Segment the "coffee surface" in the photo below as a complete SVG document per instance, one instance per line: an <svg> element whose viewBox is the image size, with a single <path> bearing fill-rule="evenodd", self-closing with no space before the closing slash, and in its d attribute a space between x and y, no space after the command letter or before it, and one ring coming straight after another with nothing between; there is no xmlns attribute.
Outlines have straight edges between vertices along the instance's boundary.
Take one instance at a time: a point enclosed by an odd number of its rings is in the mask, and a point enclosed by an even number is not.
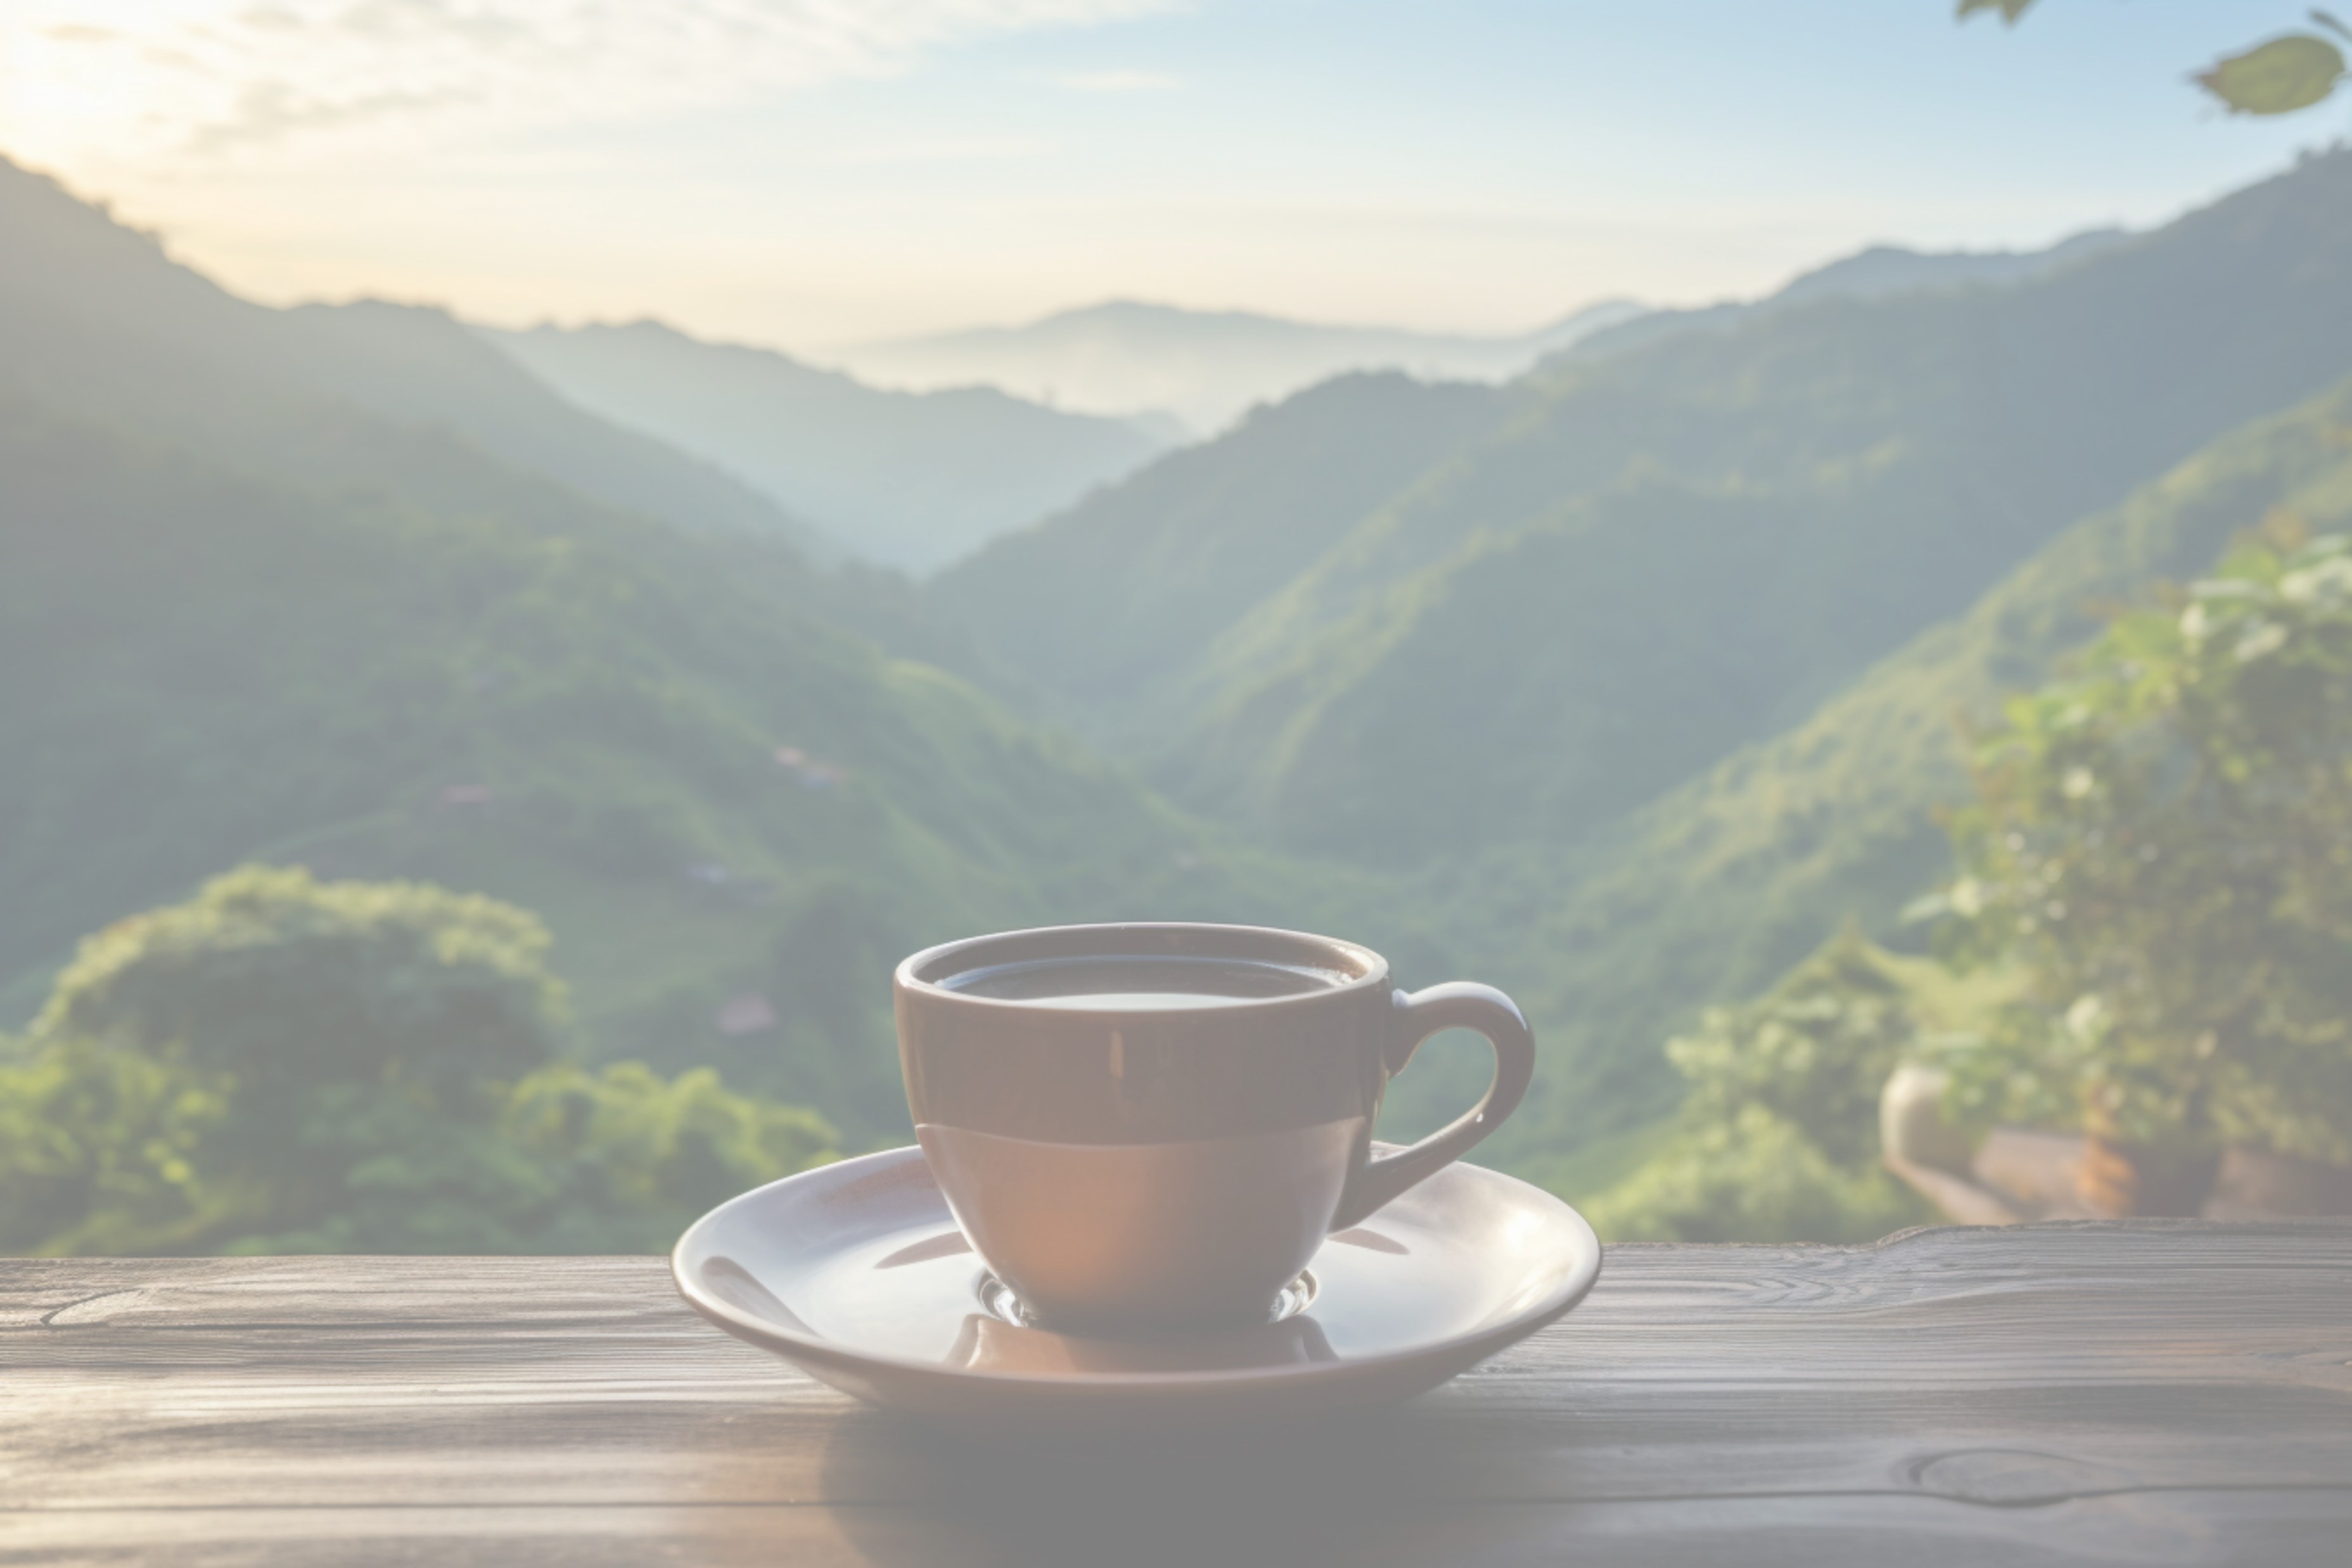
<svg viewBox="0 0 2352 1568"><path fill-rule="evenodd" d="M1052 959L999 966L954 976L941 982L943 988L962 994L1076 1009L1173 1010L1246 1003L1330 989L1347 977L1332 971L1255 962L1168 956L1108 956Z"/></svg>

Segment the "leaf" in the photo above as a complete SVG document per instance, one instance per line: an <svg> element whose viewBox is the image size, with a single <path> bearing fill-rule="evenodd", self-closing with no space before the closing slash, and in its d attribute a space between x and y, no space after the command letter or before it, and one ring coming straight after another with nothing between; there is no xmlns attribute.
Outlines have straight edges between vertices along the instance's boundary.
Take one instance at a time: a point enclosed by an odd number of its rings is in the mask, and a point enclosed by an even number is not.
<svg viewBox="0 0 2352 1568"><path fill-rule="evenodd" d="M1931 893L1914 899L1903 907L1898 916L1898 924L1907 926L1925 924L1941 919L1952 911L1949 898L1942 893Z"/></svg>
<svg viewBox="0 0 2352 1568"><path fill-rule="evenodd" d="M1958 19L1965 20L1973 14L1987 11L1999 11L2005 25L2014 25L2032 5L2035 0L1958 0L1957 15Z"/></svg>
<svg viewBox="0 0 2352 1568"><path fill-rule="evenodd" d="M2234 649L2234 656L2239 664L2251 664L2277 651L2289 640L2289 629L2284 625L2270 622L2258 622L2245 632Z"/></svg>
<svg viewBox="0 0 2352 1568"><path fill-rule="evenodd" d="M2352 39L2352 29L2348 29L2344 23L2328 11L2322 9L2314 9L2308 14L2313 22L2348 39Z"/></svg>
<svg viewBox="0 0 2352 1568"><path fill-rule="evenodd" d="M2286 114L2318 103L2328 98L2346 71L2346 58L2335 44L2313 35L2296 34L2273 40L2245 53L2223 59L2195 79L2234 112L2265 116Z"/></svg>
<svg viewBox="0 0 2352 1568"><path fill-rule="evenodd" d="M2200 601L2228 599L2262 600L2271 597L2268 589L2263 584L2240 578L2217 578L2198 580L2190 585L2189 592L2192 599Z"/></svg>

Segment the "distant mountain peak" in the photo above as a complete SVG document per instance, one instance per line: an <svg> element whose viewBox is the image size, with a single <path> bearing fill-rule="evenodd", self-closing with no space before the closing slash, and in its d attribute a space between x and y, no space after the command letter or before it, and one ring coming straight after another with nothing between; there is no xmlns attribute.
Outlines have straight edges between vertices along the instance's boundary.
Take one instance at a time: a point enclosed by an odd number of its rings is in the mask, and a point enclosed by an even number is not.
<svg viewBox="0 0 2352 1568"><path fill-rule="evenodd" d="M1834 300L1874 300L1944 289L2023 284L2084 262L2143 237L2118 226L2087 229L2039 250L1926 250L1880 242L1800 274L1777 290L1758 298L1649 312L1580 332L1545 355L1544 365L1581 362L1641 348L1686 331L1722 329L1783 309Z"/></svg>
<svg viewBox="0 0 2352 1568"><path fill-rule="evenodd" d="M224 468L344 484L397 483L416 463L403 443L461 434L468 449L436 477L444 501L464 491L478 506L532 475L609 507L638 511L683 526L768 535L815 555L830 550L823 538L751 488L702 462L590 416L478 341L440 305L373 298L276 309L241 298L168 255L155 236L126 226L51 178L0 159L0 343L5 343L9 373L57 413L140 431L198 452Z"/></svg>
<svg viewBox="0 0 2352 1568"><path fill-rule="evenodd" d="M1027 324L1031 329L1065 321L1088 319L1116 321L1197 321L1205 319L1274 323L1282 319L1265 313L1234 309L1212 309L1128 298L1113 298L1086 306L1067 308L1046 314Z"/></svg>
<svg viewBox="0 0 2352 1568"><path fill-rule="evenodd" d="M1306 321L1247 309L1207 309L1121 297L1050 313L1022 325L984 327L849 346L832 356L863 377L889 385L929 389L980 382L1055 406L1126 417L1139 409L1167 409L1198 431L1221 430L1254 404L1275 402L1334 375L1354 371L1398 370L1433 380L1503 382L1584 334L1639 315L1643 307L1613 299L1589 306L1531 332L1509 334L1452 333L1373 325Z"/></svg>
<svg viewBox="0 0 2352 1568"><path fill-rule="evenodd" d="M2084 230L2041 249L1926 250L1893 244L1876 244L1800 275L1769 297L1772 301L1791 302L1828 297L1873 298L1923 288L2006 283L2040 276L2127 243L2135 235L2118 225Z"/></svg>
<svg viewBox="0 0 2352 1568"><path fill-rule="evenodd" d="M814 518L867 561L927 572L1134 469L1186 435L1167 425L1060 412L989 386L968 385L925 392L883 389L770 349L701 340L664 321L645 317L625 324L542 325L522 331L478 330L522 368L585 409L686 451L742 479L790 511Z"/></svg>

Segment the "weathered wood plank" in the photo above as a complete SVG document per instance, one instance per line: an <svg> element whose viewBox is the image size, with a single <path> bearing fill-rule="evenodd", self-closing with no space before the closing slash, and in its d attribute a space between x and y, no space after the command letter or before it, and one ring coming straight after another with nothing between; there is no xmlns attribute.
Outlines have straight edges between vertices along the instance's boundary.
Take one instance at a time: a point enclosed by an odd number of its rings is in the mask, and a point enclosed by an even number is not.
<svg viewBox="0 0 2352 1568"><path fill-rule="evenodd" d="M0 1514L0 1564L108 1568L167 1562L178 1568L316 1568L414 1563L436 1568L618 1568L683 1563L715 1568L791 1563L795 1568L1314 1568L1318 1565L1607 1564L1613 1568L1680 1568L1718 1563L1747 1568L1831 1568L1846 1563L1909 1568L2077 1568L2087 1563L2161 1568L2237 1563L2268 1568L2340 1568L2352 1508L2344 1492L2196 1490L2082 1500L2043 1509L1984 1509L1932 1499L1873 1496L1500 1506L1437 1503L1379 1513L1247 1511L1181 1520L1077 1509L961 1512L876 1507L551 1508L147 1511Z"/></svg>
<svg viewBox="0 0 2352 1568"><path fill-rule="evenodd" d="M1296 1431L1192 1443L1095 1442L1068 1450L943 1439L857 1406L703 1325L677 1304L657 1259L291 1259L0 1262L0 1561L132 1561L168 1543L185 1561L639 1561L677 1551L691 1560L937 1561L1094 1550L1136 1520L1208 1562L1239 1521L1267 1542L1341 1542L1367 1562L1558 1560L1563 1544L1610 1542L1605 1560L1672 1561L1757 1536L1742 1561L1878 1562L1898 1554L1910 1563L1984 1560L2296 1561L2306 1544L2338 1545L2352 1520L2352 1222L2220 1227L2157 1223L1925 1231L1872 1248L1616 1248L1590 1301L1538 1339L1411 1406ZM1431 1520L1469 1531L1442 1542Z"/></svg>

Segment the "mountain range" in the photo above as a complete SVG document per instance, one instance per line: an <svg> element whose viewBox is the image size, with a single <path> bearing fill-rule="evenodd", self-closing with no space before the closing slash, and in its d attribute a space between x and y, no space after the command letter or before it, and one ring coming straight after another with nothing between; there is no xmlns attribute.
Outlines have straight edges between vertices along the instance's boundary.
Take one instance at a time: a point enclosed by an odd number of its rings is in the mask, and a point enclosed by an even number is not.
<svg viewBox="0 0 2352 1568"><path fill-rule="evenodd" d="M1427 902L1455 907L1444 927L1475 951L1482 942L1461 934L1474 903L1524 914L1528 970L1516 979L1531 1008L1553 1023L1557 1088L1572 1088L1556 1113L1575 1133L1552 1139L1567 1146L1611 1129L1591 1109L1664 1103L1675 1086L1656 1051L1628 1051L1627 1040L1654 1040L1690 1017L1691 1001L1757 995L1849 919L1891 940L1916 942L1898 925L1902 906L1949 871L1939 812L1969 798L1964 729L1993 718L2003 695L2047 681L2095 631L2105 608L2143 600L2155 584L2200 577L2237 535L2284 515L2321 533L2352 528L2352 381L2339 381L2294 408L2228 434L2112 507L2077 521L2010 570L1963 615L1923 629L1790 728L1739 748L1576 846L1486 851L1438 880Z"/></svg>
<svg viewBox="0 0 2352 1568"><path fill-rule="evenodd" d="M1833 907L1885 918L1936 852L1924 800L1958 776L1924 768L1918 725L1948 736L1949 701L1920 681L1894 683L1927 708L1847 707L1833 737L1808 727L1928 628L1963 617L2029 567L2070 531L2235 430L2323 392L2352 369L2352 318L2336 308L2352 265L2352 156L2322 157L2147 235L2104 244L2016 279L1807 300L1600 355L1558 358L1465 414L1461 439L1400 454L1377 501L1317 488L1332 450L1384 451L1396 434L1376 415L1266 451L1255 434L1286 413L1276 408L1218 441L1173 457L943 573L929 592L982 651L972 674L1130 760L1178 802L1299 854L1403 876L1456 945L1549 1000L1557 1126L1672 1092L1654 1043L1694 1001L1750 990L1826 934ZM1820 884L1741 877L1819 839L1837 815L1783 816L1790 800L1836 800L1858 780L1843 764L1807 782L1790 778L1789 758L1867 755L1865 731L1904 758L1906 853ZM1265 492L1285 483L1331 506L1288 502L1234 522L1246 543L1206 549L1274 566L1214 601L1152 571L1103 569L1189 551L1221 488ZM1735 759L1789 738L1752 794L1706 783ZM2036 669L2049 640L2018 639L2002 674ZM1745 835L1737 874L1716 857Z"/></svg>
<svg viewBox="0 0 2352 1568"><path fill-rule="evenodd" d="M2088 259L2129 240L2129 231L2109 227L2083 231L2040 250L1924 251L1891 245L1875 245L1802 273L1772 293L1752 300L1729 300L1702 307L1652 310L1590 333L1561 350L1559 357L1590 359L1643 346L1683 331L1723 328L1778 310L1833 298L1871 299L1939 290L2023 283Z"/></svg>
<svg viewBox="0 0 2352 1568"><path fill-rule="evenodd" d="M1392 366L1425 380L1500 382L1549 357L1593 356L1825 298L1867 298L2026 278L2095 254L2126 236L2096 230L2041 252L1922 253L1879 246L1807 274L1763 300L1654 312L1612 301L1524 337L1489 339L1318 326L1260 315L1200 312L1123 303L1064 313L1022 329L962 333L874 349L878 374L953 382L924 391L887 390L762 347L701 341L657 321L478 332L545 386L590 414L709 464L805 523L803 547L924 576L1139 467L1190 437L1192 425L1158 408L1123 417L1053 408L1003 389L1033 383L1049 397L1057 380L1077 386L1120 365L1152 394L1142 402L1192 409L1202 425L1227 424L1243 400L1256 407L1331 377ZM440 314L368 302L326 314L348 338L370 331L374 348L397 357L448 335ZM1218 385L1225 402L1205 416L1194 400ZM1139 400L1108 392L1091 401L1117 406Z"/></svg>
<svg viewBox="0 0 2352 1568"><path fill-rule="evenodd" d="M1594 304L1529 334L1490 337L1417 332L1384 328L1318 324L1244 311L1207 311L1128 299L1055 313L1019 327L992 327L845 347L833 354L850 371L883 384L927 388L985 382L1059 407L1108 415L1160 410L1202 434L1220 432L1255 405L1273 402L1336 374L1388 368L1437 380L1504 381L1591 333L1641 314L1640 305L1614 300Z"/></svg>
<svg viewBox="0 0 2352 1568"><path fill-rule="evenodd" d="M903 1138L887 1005L889 962L919 943L984 927L1122 915L1240 919L1339 930L1389 951L1408 985L1465 974L1512 988L1546 1042L1538 1095L1482 1156L1573 1187L1584 1152L1672 1107L1659 1040L1704 1003L1754 992L1849 916L1877 931L1945 862L1931 812L1965 788L1952 724L2052 669L2110 601L2197 570L2231 533L2283 508L2322 528L2352 524L2352 154L2330 154L2150 232L2020 258L1852 257L1842 277L1727 314L1626 320L1516 375L1436 380L1358 368L1273 401L957 558L922 584L868 570L745 455L797 433L786 392L805 368L631 328L679 369L633 413L558 388L530 354L614 350L615 336L551 334L525 350L415 306L266 308L236 298L42 178L0 165L0 1005L19 1022L76 937L247 859L482 890L541 912L576 994L582 1052L723 1065L730 1081L811 1102L865 1143ZM1440 1040L1399 1084L1409 1125L1467 1100L1482 1067ZM725 433L654 433L740 369L756 416ZM1055 424L1030 453L1122 425Z"/></svg>
<svg viewBox="0 0 2352 1568"><path fill-rule="evenodd" d="M922 575L1139 467L1183 437L1170 420L1108 418L1054 410L983 385L920 392L881 390L765 349L701 341L649 319L627 325L485 332L485 336L541 381L588 412L696 456L740 479L793 515L810 519L859 559Z"/></svg>
<svg viewBox="0 0 2352 1568"><path fill-rule="evenodd" d="M749 486L656 441L583 413L439 309L374 303L274 310L241 299L167 257L157 239L121 226L48 181L0 160L0 228L9 262L0 279L0 331L7 347L0 383L47 406L138 430L167 431L222 459L320 486L402 485L402 453L360 434L354 420L370 419L462 441L481 461L541 472L604 504L636 509L687 528L772 537L814 556L833 553L822 536ZM479 464L441 473L442 502L460 506L487 470Z"/></svg>
<svg viewBox="0 0 2352 1568"><path fill-rule="evenodd" d="M1116 536L1122 561L1155 560L1199 548L1201 497L1226 485L1270 490L1254 423L1183 457L1191 486L1171 486L1172 459L990 549L940 579L934 595L1000 661L1075 708L1084 731L1133 758L1182 802L1253 826L1294 849L1409 868L1502 841L1571 842L1709 766L1731 748L1793 725L1921 626L1962 612L2009 568L2063 528L2236 425L2307 395L2352 363L2352 316L2331 308L2352 237L2352 160L2331 160L2140 238L2012 285L1820 299L1594 360L1559 361L1494 396L1456 439L1394 452L1399 476L1366 505L1352 476L1319 482L1347 520L1286 500L1247 532L1253 560L1283 559L1281 580L1209 606L1155 569L1114 578L1074 557ZM1396 428L1369 410L1361 425L1282 445L1301 486L1315 486L1328 450L1393 451ZM1125 664L1091 626L1141 637L1164 615L1163 596L1182 597L1189 638L1150 663Z"/></svg>
<svg viewBox="0 0 2352 1568"><path fill-rule="evenodd" d="M589 1055L724 1062L730 1080L824 1105L853 1139L885 1138L904 1123L880 974L910 947L980 927L1172 910L1381 929L1407 953L1433 944L1343 868L1296 867L1169 809L1130 777L892 647L892 612L860 609L861 579L813 559L785 514L709 468L572 408L444 315L373 308L276 312L236 300L43 179L5 166L0 183L0 998L21 1023L79 936L247 861L305 863L321 875L426 879L519 902L550 922Z"/></svg>
<svg viewBox="0 0 2352 1568"><path fill-rule="evenodd" d="M1022 326L982 328L839 347L830 356L864 378L889 385L926 389L986 383L1058 407L1114 416L1150 409L1173 414L1194 433L1218 434L1255 405L1268 404L1335 375L1391 369L1425 380L1499 382L1518 376L1548 358L1603 354L1693 328L1723 326L1746 315L1829 298L1868 298L1972 285L2016 282L2086 257L2126 237L2112 229L2090 231L2038 252L1926 252L1880 245L1806 273L1762 300L1658 311L1624 298L1599 301L1528 333L1484 336L1315 323L1251 312L1190 309L1160 303L1118 300L1055 313Z"/></svg>

